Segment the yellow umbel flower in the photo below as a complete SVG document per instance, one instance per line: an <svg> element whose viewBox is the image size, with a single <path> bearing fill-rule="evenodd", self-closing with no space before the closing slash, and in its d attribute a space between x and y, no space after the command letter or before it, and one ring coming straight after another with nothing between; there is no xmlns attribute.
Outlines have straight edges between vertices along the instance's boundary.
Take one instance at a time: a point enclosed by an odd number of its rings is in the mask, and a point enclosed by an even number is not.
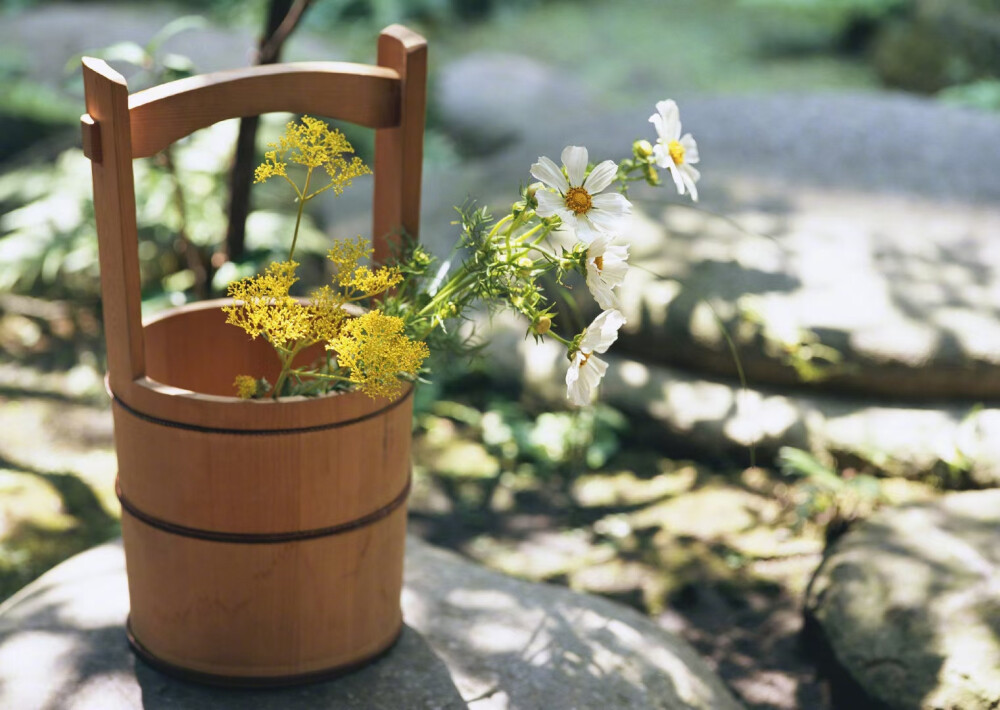
<svg viewBox="0 0 1000 710"><path fill-rule="evenodd" d="M328 347L336 352L339 366L348 371L351 381L357 384L360 390L374 398L379 396L392 397L398 394L404 386L398 375L416 376L429 353L427 346L424 342L411 340L403 334L404 322L401 318L386 315L376 310L350 320L344 324L340 336L329 343Z"/></svg>
<svg viewBox="0 0 1000 710"><path fill-rule="evenodd" d="M359 262L370 257L374 249L359 235L356 239L347 239L337 240L327 254L327 258L334 264L338 282L345 286L350 280L350 276L358 266Z"/></svg>
<svg viewBox="0 0 1000 710"><path fill-rule="evenodd" d="M256 168L254 178L254 183L262 183L271 177L280 176L286 176L286 172L287 164L277 159L277 152L273 150L264 153L265 162Z"/></svg>
<svg viewBox="0 0 1000 710"><path fill-rule="evenodd" d="M286 175L287 161L312 169L323 168L329 177L329 184L321 190L332 189L338 196L357 177L371 173L370 169L357 157L345 158L343 154L354 154L353 146L339 130L330 128L325 122L305 115L299 123L289 122L284 133L277 143L267 144L272 150L265 153L265 162L258 167L255 173L255 182L264 182L270 177Z"/></svg>
<svg viewBox="0 0 1000 710"><path fill-rule="evenodd" d="M298 264L293 261L271 263L264 274L246 278L230 283L228 287L228 295L237 301L232 305L223 307L223 311L227 314L227 323L240 327L254 338L263 333L273 345L284 347L306 336L310 329L310 315L308 309L289 295L289 289L297 280L295 273Z"/></svg>
<svg viewBox="0 0 1000 710"><path fill-rule="evenodd" d="M398 267L381 267L373 271L367 267L359 267L353 272L349 281L345 285L366 296L371 296L385 292L402 282L403 277Z"/></svg>
<svg viewBox="0 0 1000 710"><path fill-rule="evenodd" d="M257 394L257 380L251 376L247 375L238 375L235 379L234 386L237 391L237 396L241 399L251 399Z"/></svg>
<svg viewBox="0 0 1000 710"><path fill-rule="evenodd" d="M313 342L331 341L339 335L342 325L349 315L343 308L347 299L339 292L335 291L329 286L324 286L310 293L308 308L311 321L311 332L308 338Z"/></svg>
<svg viewBox="0 0 1000 710"><path fill-rule="evenodd" d="M383 267L373 270L366 266L359 265L360 261L371 256L373 248L360 236L355 239L338 240L328 252L328 258L335 266L335 280L341 289L356 292L356 296L369 297L385 292L402 282L403 277L398 267Z"/></svg>

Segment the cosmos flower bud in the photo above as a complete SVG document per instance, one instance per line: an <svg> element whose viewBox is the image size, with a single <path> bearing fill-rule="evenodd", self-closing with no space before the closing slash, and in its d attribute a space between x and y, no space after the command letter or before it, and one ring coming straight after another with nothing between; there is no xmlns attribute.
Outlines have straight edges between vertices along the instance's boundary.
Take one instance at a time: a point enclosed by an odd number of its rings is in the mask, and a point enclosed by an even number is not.
<svg viewBox="0 0 1000 710"><path fill-rule="evenodd" d="M643 140L638 140L633 143L633 154L637 157L643 158L651 156L653 153L653 148L649 141L642 139Z"/></svg>
<svg viewBox="0 0 1000 710"><path fill-rule="evenodd" d="M550 330L552 321L550 317L543 315L536 320L533 325L533 331L538 335L544 335Z"/></svg>

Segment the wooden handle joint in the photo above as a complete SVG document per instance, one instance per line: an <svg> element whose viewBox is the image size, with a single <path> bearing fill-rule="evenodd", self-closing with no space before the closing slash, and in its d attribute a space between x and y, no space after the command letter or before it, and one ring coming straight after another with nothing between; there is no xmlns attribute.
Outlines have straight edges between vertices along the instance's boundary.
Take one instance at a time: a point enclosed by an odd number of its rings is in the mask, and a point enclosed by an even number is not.
<svg viewBox="0 0 1000 710"><path fill-rule="evenodd" d="M99 164L102 162L102 156L100 132L100 128L96 121L89 114L85 113L81 117L82 146L84 155L93 162Z"/></svg>

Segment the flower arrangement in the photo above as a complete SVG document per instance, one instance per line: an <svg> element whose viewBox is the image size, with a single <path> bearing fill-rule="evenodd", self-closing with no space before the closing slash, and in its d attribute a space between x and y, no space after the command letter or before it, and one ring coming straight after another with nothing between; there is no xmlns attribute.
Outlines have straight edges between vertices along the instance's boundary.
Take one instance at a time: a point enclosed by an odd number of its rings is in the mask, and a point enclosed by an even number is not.
<svg viewBox="0 0 1000 710"><path fill-rule="evenodd" d="M373 397L398 395L407 380L419 378L431 350L468 350L460 325L475 304L511 307L529 320L529 335L556 340L566 348L569 364L566 375L567 397L574 406L588 405L608 366L600 357L616 340L625 322L616 292L628 272L628 246L619 240L632 205L627 198L628 183L640 180L659 186L659 168L668 170L679 194L697 199L699 148L689 133L682 136L679 112L674 100L660 101L650 119L657 133L656 141L635 140L631 157L617 163L608 159L592 166L587 148L568 145L561 154L561 166L544 156L530 167L530 175L538 181L525 187L507 214L498 220L485 208L459 207L461 237L456 247L468 255L455 270L450 259L433 269L434 258L418 244L404 240L391 263L375 267L365 263L373 251L362 237L337 241L327 255L334 268L330 283L312 291L306 300L293 297L289 291L296 282L295 244L305 203L328 190L339 196L355 177L370 173L342 133L309 116L287 125L285 134L270 149L255 174L257 184L280 177L293 188L299 209L287 261L271 263L264 273L231 283L228 292L235 302L224 308L228 322L243 329L253 338L263 335L274 348L282 368L274 384L252 375L239 375L234 384L241 399L315 394L355 388ZM571 273L580 273L602 312L580 333L560 334L558 310L548 287L563 286ZM295 360L305 349L322 344L325 356L309 366L297 366ZM576 239L572 248L555 247L549 238L558 229ZM300 184L287 174L291 163L305 173Z"/></svg>

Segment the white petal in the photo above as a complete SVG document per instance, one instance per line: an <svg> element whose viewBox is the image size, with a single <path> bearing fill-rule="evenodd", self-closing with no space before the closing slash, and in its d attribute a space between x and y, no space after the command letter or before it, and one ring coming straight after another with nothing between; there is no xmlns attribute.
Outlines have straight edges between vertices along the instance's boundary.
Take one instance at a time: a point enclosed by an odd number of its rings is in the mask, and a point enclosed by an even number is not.
<svg viewBox="0 0 1000 710"><path fill-rule="evenodd" d="M626 218L622 215L596 210L592 210L587 214L588 228L595 233L616 233L620 231Z"/></svg>
<svg viewBox="0 0 1000 710"><path fill-rule="evenodd" d="M584 366L580 370L580 380L584 382L584 388L586 392L588 403L592 396L592 391L598 387L606 372L608 367L607 363L595 355L591 355Z"/></svg>
<svg viewBox="0 0 1000 710"><path fill-rule="evenodd" d="M625 245L609 244L605 253L605 264L620 262L626 263L629 255L629 247Z"/></svg>
<svg viewBox="0 0 1000 710"><path fill-rule="evenodd" d="M590 391L585 380L580 377L582 354L578 352L574 357L570 364L566 374L567 397L575 406L584 406L589 403L590 397Z"/></svg>
<svg viewBox="0 0 1000 710"><path fill-rule="evenodd" d="M655 129L659 138L662 139L665 134L665 128L663 118L658 112L649 117L649 122L653 123Z"/></svg>
<svg viewBox="0 0 1000 710"><path fill-rule="evenodd" d="M700 178L700 173L692 166L685 163L680 168L681 174L693 201L698 202L698 194L695 182Z"/></svg>
<svg viewBox="0 0 1000 710"><path fill-rule="evenodd" d="M605 254L603 261L603 267L601 271L602 280L611 286L615 286L622 283L629 269L626 257L621 257L610 252Z"/></svg>
<svg viewBox="0 0 1000 710"><path fill-rule="evenodd" d="M587 259L592 260L596 257L603 256L610 242L610 235L599 234L590 244L587 250Z"/></svg>
<svg viewBox="0 0 1000 710"><path fill-rule="evenodd" d="M580 342L580 349L586 352L604 353L614 343L618 336L618 330L626 323L625 318L620 311L613 309L608 309L599 314L587 328L583 337Z"/></svg>
<svg viewBox="0 0 1000 710"><path fill-rule="evenodd" d="M611 286L602 279L600 274L595 267L588 263L588 270L586 282L587 286L595 300L602 309L616 309L620 308L618 299Z"/></svg>
<svg viewBox="0 0 1000 710"><path fill-rule="evenodd" d="M536 191L535 196L538 202L537 214L541 217L549 217L555 214L560 210L564 208L565 204L563 197L548 190L542 189Z"/></svg>
<svg viewBox="0 0 1000 710"><path fill-rule="evenodd" d="M588 162L588 152L585 147L575 146L567 146L562 153L561 158L568 172L570 186L582 186L586 169Z"/></svg>
<svg viewBox="0 0 1000 710"><path fill-rule="evenodd" d="M560 191L564 195L568 190L568 184L559 167L548 157L540 156L537 163L533 164L530 171L531 175L545 184Z"/></svg>
<svg viewBox="0 0 1000 710"><path fill-rule="evenodd" d="M592 196L608 187L617 175L617 166L615 162L610 160L606 160L596 166L587 177L583 186Z"/></svg>
<svg viewBox="0 0 1000 710"><path fill-rule="evenodd" d="M663 120L663 130L660 134L663 139L667 142L678 139L681 134L681 126L677 104L672 100L665 100L657 103L656 107Z"/></svg>
<svg viewBox="0 0 1000 710"><path fill-rule="evenodd" d="M574 214L572 224L576 236L582 244L590 244L601 232L592 225L586 217L582 216L578 216Z"/></svg>
<svg viewBox="0 0 1000 710"><path fill-rule="evenodd" d="M700 159L697 143L690 133L683 136L680 140L680 143L685 150L684 163L698 163Z"/></svg>
<svg viewBox="0 0 1000 710"><path fill-rule="evenodd" d="M654 162L661 168L667 168L674 162L666 146L661 142L657 142L653 149L653 154Z"/></svg>
<svg viewBox="0 0 1000 710"><path fill-rule="evenodd" d="M630 213L632 207L631 202L620 193L607 193L603 194L592 196L592 207L615 216L623 216Z"/></svg>
<svg viewBox="0 0 1000 710"><path fill-rule="evenodd" d="M682 195L685 194L685 185L679 169L671 160L667 167L668 167L672 178L678 191L678 194Z"/></svg>
<svg viewBox="0 0 1000 710"><path fill-rule="evenodd" d="M587 227L594 235L602 233L613 233L621 230L624 217L592 210L587 214Z"/></svg>
<svg viewBox="0 0 1000 710"><path fill-rule="evenodd" d="M587 364L585 367L594 379L592 385L596 387L604 377L608 368L608 363L599 357L592 355L588 360Z"/></svg>

